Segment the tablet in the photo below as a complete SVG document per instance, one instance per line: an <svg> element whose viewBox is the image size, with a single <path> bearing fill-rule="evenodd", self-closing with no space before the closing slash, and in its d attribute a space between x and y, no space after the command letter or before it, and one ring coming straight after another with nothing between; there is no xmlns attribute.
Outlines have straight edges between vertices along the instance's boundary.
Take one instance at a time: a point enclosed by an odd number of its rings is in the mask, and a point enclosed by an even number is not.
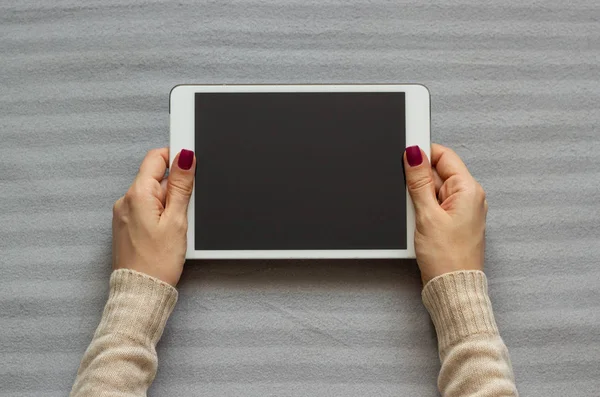
<svg viewBox="0 0 600 397"><path fill-rule="evenodd" d="M430 99L428 91L423 85L178 85L170 93L170 159L184 148L195 151L197 160L195 184L188 211L187 259L347 258L414 258L414 211L405 185L403 169L403 152L407 146L418 145L430 156Z"/></svg>

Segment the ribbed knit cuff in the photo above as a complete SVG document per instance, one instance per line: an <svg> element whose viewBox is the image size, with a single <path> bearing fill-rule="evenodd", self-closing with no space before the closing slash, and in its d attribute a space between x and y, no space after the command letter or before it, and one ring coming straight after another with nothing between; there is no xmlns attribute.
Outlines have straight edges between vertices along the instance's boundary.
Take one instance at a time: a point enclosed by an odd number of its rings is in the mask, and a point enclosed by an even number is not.
<svg viewBox="0 0 600 397"><path fill-rule="evenodd" d="M487 280L485 274L480 271L458 271L439 276L428 282L422 292L423 302L429 312L437 332L440 355L443 357L447 348L467 337L479 334L499 334L494 317L490 300L488 295Z"/></svg>
<svg viewBox="0 0 600 397"><path fill-rule="evenodd" d="M141 342L156 345L162 334L165 325L176 303L178 294L175 288L153 277L128 269L120 269L113 272L110 279L110 291L108 300L105 306L102 319L96 331L96 336L114 333L120 334Z"/></svg>

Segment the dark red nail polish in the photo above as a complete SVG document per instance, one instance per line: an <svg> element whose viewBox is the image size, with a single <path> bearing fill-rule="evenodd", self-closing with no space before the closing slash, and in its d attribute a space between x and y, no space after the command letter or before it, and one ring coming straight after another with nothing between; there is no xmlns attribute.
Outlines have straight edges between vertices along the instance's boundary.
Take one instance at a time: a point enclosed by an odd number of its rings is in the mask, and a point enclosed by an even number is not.
<svg viewBox="0 0 600 397"><path fill-rule="evenodd" d="M406 148L406 152L407 160L408 164L412 167L420 165L423 161L422 155L419 146L411 146Z"/></svg>
<svg viewBox="0 0 600 397"><path fill-rule="evenodd" d="M183 169L184 170L189 170L192 166L194 158L194 152L189 150L183 149L182 149L179 156L178 163L179 168Z"/></svg>

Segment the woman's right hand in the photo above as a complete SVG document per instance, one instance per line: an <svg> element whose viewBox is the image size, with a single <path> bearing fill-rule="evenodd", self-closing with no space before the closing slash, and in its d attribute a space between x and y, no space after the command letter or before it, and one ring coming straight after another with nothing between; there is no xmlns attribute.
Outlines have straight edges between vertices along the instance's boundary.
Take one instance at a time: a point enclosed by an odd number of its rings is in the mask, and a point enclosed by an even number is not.
<svg viewBox="0 0 600 397"><path fill-rule="evenodd" d="M433 278L446 273L462 270L483 270L484 264L485 232L485 223L488 206L483 189L471 175L463 162L455 152L441 145L433 144L431 149L431 165L426 155L417 145L406 149L404 159L405 165L406 183L415 208L416 227L415 232L415 247L417 260L424 286Z"/></svg>

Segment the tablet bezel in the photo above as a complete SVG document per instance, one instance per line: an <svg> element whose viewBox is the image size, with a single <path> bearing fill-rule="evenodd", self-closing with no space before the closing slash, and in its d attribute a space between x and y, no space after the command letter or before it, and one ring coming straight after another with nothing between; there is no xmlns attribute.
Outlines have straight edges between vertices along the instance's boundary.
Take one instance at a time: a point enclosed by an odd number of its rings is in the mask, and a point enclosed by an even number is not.
<svg viewBox="0 0 600 397"><path fill-rule="evenodd" d="M406 146L419 145L430 158L430 96L427 87L417 84L379 84L357 85L339 84L323 85L177 85L170 91L170 162L182 148L195 150L195 94L200 92L209 93L289 92L405 92ZM195 250L194 234L195 230L195 187L188 208L188 226L186 259L331 259L354 258L415 258L414 243L414 232L415 224L413 204L408 193L406 202L407 206L407 249L351 250L337 249L327 250ZM399 157L404 154L399 152Z"/></svg>

